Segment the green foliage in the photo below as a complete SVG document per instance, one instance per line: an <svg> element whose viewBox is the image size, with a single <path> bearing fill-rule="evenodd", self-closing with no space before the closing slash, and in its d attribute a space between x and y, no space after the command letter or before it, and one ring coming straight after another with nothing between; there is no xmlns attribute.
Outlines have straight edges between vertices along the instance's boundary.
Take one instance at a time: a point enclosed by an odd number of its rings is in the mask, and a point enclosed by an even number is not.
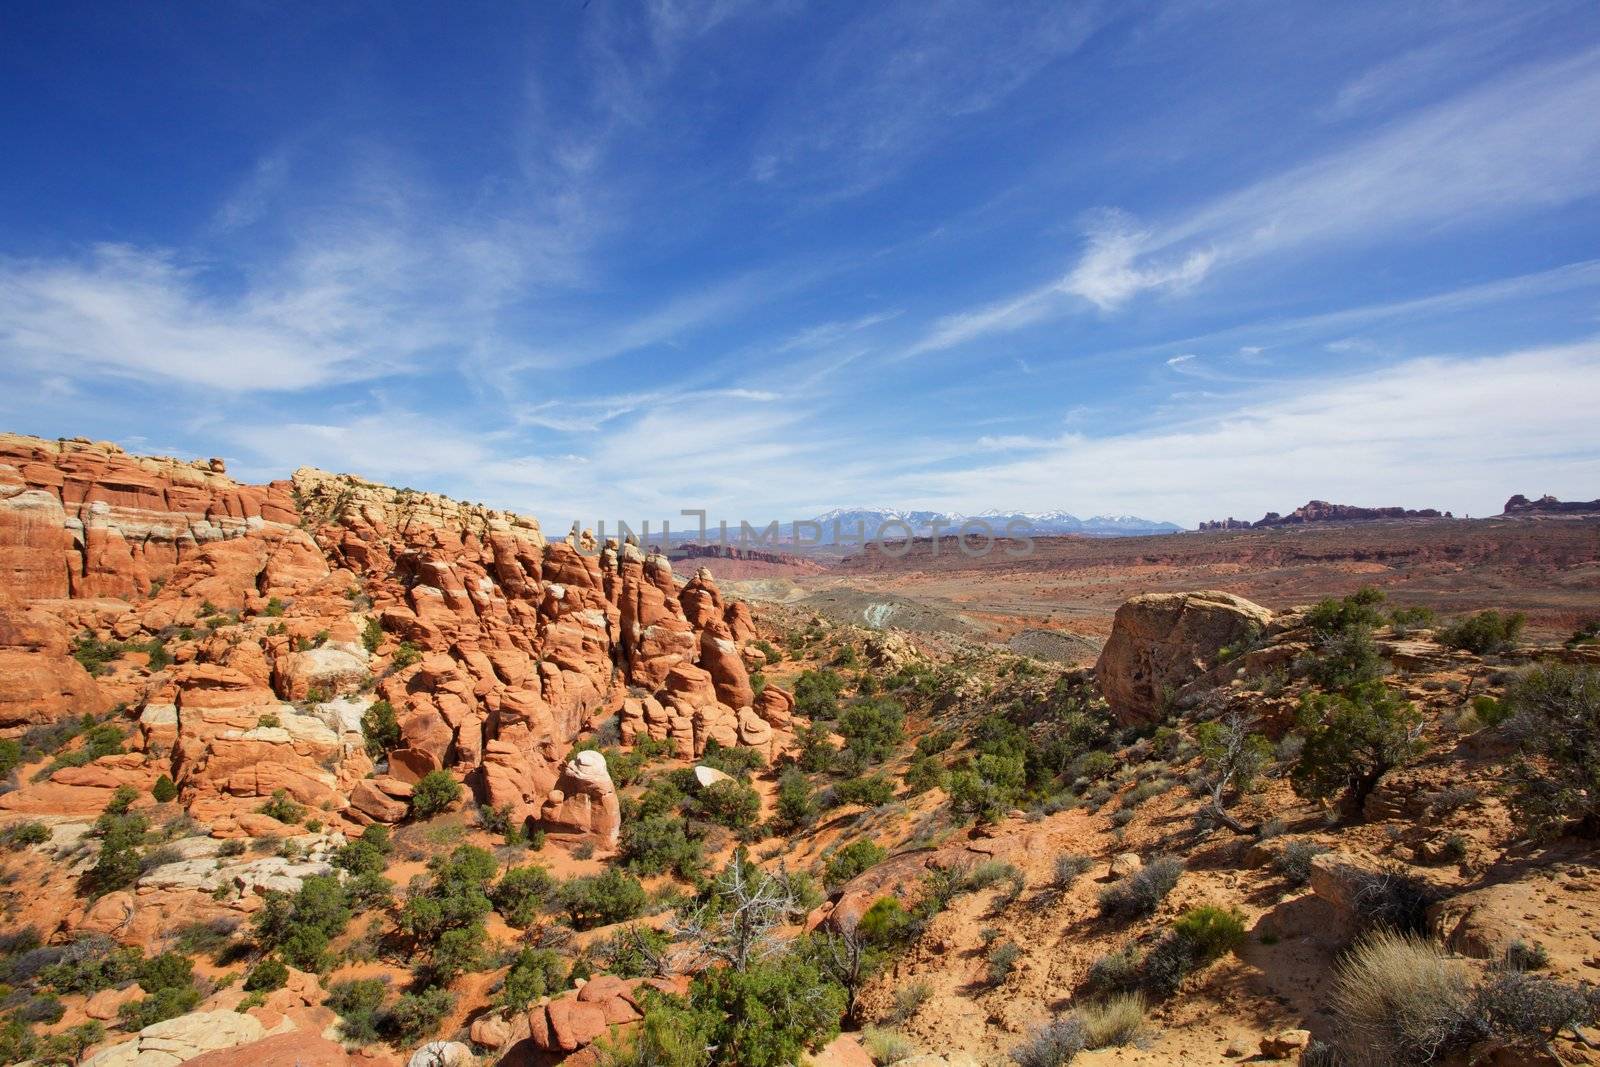
<svg viewBox="0 0 1600 1067"><path fill-rule="evenodd" d="M704 818L732 829L753 826L759 817L761 799L754 789L734 779L728 779L715 782L699 791L693 798L693 806Z"/></svg>
<svg viewBox="0 0 1600 1067"><path fill-rule="evenodd" d="M556 893L556 882L542 866L531 865L507 870L489 894L494 907L506 920L509 925L519 929L526 929L532 926L539 916L552 902Z"/></svg>
<svg viewBox="0 0 1600 1067"><path fill-rule="evenodd" d="M1183 938L1193 946L1196 958L1202 963L1216 959L1240 946L1245 940L1244 916L1237 909L1225 909L1212 906L1204 906L1187 910L1172 926L1173 935Z"/></svg>
<svg viewBox="0 0 1600 1067"><path fill-rule="evenodd" d="M891 802L894 798L894 785L888 777L881 772L870 776L853 778L837 783L834 788L835 799L840 804L855 804L870 807L876 807Z"/></svg>
<svg viewBox="0 0 1600 1067"><path fill-rule="evenodd" d="M268 603L262 613L265 616L275 618L282 617L285 612L286 604L278 597L274 596L269 598Z"/></svg>
<svg viewBox="0 0 1600 1067"><path fill-rule="evenodd" d="M716 1049L712 1063L753 1067L777 1067L798 1062L802 1050L819 1048L837 1035L846 1007L846 991L826 977L816 965L793 952L744 969L710 968L695 978L689 1002L711 1017L710 1038Z"/></svg>
<svg viewBox="0 0 1600 1067"><path fill-rule="evenodd" d="M382 824L372 824L365 828L360 836L349 841L338 850L332 861L335 866L357 876L370 875L381 875L387 867L387 857L392 849L389 832Z"/></svg>
<svg viewBox="0 0 1600 1067"><path fill-rule="evenodd" d="M1298 728L1306 740L1290 777L1296 793L1309 798L1324 799L1344 794L1352 809L1358 811L1384 774L1418 752L1421 716L1411 704L1399 700L1380 684L1367 684L1344 694L1304 694L1298 716Z"/></svg>
<svg viewBox="0 0 1600 1067"><path fill-rule="evenodd" d="M968 767L952 771L946 779L945 790L949 794L953 812L963 815L974 816L981 822L995 822L1019 803L1026 783L1025 757L1018 755L983 754L973 759Z"/></svg>
<svg viewBox="0 0 1600 1067"><path fill-rule="evenodd" d="M888 697L858 702L846 709L839 718L839 731L845 740L845 749L865 761L877 762L887 758L904 737L904 706L899 702Z"/></svg>
<svg viewBox="0 0 1600 1067"><path fill-rule="evenodd" d="M364 622L361 635L363 645L368 653L375 653L383 640L383 631L381 623L377 618L368 617Z"/></svg>
<svg viewBox="0 0 1600 1067"><path fill-rule="evenodd" d="M986 974L988 983L993 986L999 986L1009 977L1021 955L1021 948L1010 941L998 941L991 946L986 958Z"/></svg>
<svg viewBox="0 0 1600 1067"><path fill-rule="evenodd" d="M1509 685L1503 701L1511 716L1507 727L1533 761L1523 760L1513 768L1514 805L1526 824L1540 834L1553 835L1572 828L1587 836L1600 835L1600 669L1588 666L1551 663L1530 668Z"/></svg>
<svg viewBox="0 0 1600 1067"><path fill-rule="evenodd" d="M397 715L391 703L386 700L380 699L374 701L363 713L361 724L368 754L374 758L379 758L400 744L401 735Z"/></svg>
<svg viewBox="0 0 1600 1067"><path fill-rule="evenodd" d="M649 977L656 972L656 960L671 941L670 934L645 924L634 924L623 927L612 936L590 944L590 956L606 973L625 978Z"/></svg>
<svg viewBox="0 0 1600 1067"><path fill-rule="evenodd" d="M616 868L609 868L601 874L569 880L560 888L559 901L574 926L581 930L624 921L637 917L646 907L647 895L638 880Z"/></svg>
<svg viewBox="0 0 1600 1067"><path fill-rule="evenodd" d="M243 985L244 990L251 992L258 991L270 992L283 987L289 978L287 966L276 956L267 956L256 963L247 973Z"/></svg>
<svg viewBox="0 0 1600 1067"><path fill-rule="evenodd" d="M419 662L422 657L422 652L415 644L409 641L402 641L397 648L391 659L391 667L395 670L403 670Z"/></svg>
<svg viewBox="0 0 1600 1067"><path fill-rule="evenodd" d="M157 779L152 790L153 797L159 803L169 803L177 797L178 792L175 784L169 775L162 774Z"/></svg>
<svg viewBox="0 0 1600 1067"><path fill-rule="evenodd" d="M383 1021L383 1005L388 987L384 979L368 978L340 981L329 987L325 1005L340 1017L340 1034L349 1042L360 1045L372 1044L380 1040Z"/></svg>
<svg viewBox="0 0 1600 1067"><path fill-rule="evenodd" d="M1372 629L1382 624L1382 614L1378 607L1385 599L1382 591L1372 587L1366 587L1342 599L1324 599L1311 609L1305 621L1318 635L1329 636L1359 629Z"/></svg>
<svg viewBox="0 0 1600 1067"><path fill-rule="evenodd" d="M1413 630L1432 628L1436 622L1435 612L1431 608L1420 606L1398 608L1390 612L1389 621L1396 634L1403 635Z"/></svg>
<svg viewBox="0 0 1600 1067"><path fill-rule="evenodd" d="M193 984L193 961L182 954L169 951L144 960L138 970L137 979L139 985L146 993L157 993L165 989L180 989Z"/></svg>
<svg viewBox="0 0 1600 1067"><path fill-rule="evenodd" d="M832 742L832 734L827 726L819 722L797 728L794 734L800 750L797 759L799 767L807 773L821 773L830 770L836 761L838 753Z"/></svg>
<svg viewBox="0 0 1600 1067"><path fill-rule="evenodd" d="M124 1029L131 1032L193 1011L202 999L200 991L192 986L167 988L144 998L125 1003L118 1009L119 1022Z"/></svg>
<svg viewBox="0 0 1600 1067"><path fill-rule="evenodd" d="M566 988L568 983L568 972L560 956L554 951L547 949L524 948L519 951L505 977L497 1003L511 1011L523 1011L534 1001L544 996L556 993Z"/></svg>
<svg viewBox="0 0 1600 1067"><path fill-rule="evenodd" d="M288 797L284 789L276 789L269 800L258 809L259 812L286 824L292 825L298 823L304 818L306 811L304 807Z"/></svg>
<svg viewBox="0 0 1600 1067"><path fill-rule="evenodd" d="M741 780L747 779L750 773L765 767L766 761L760 752L752 748L735 746L731 747L724 746L712 739L707 744L700 760L701 764L712 767Z"/></svg>
<svg viewBox="0 0 1600 1067"><path fill-rule="evenodd" d="M102 843L94 866L85 876L85 883L91 892L97 895L125 888L133 883L141 872L139 846L143 843L148 832L148 823L143 815L128 810L131 802L119 788L96 823L93 832Z"/></svg>
<svg viewBox="0 0 1600 1067"><path fill-rule="evenodd" d="M1527 620L1521 612L1502 614L1493 610L1486 610L1470 617L1458 620L1442 628L1438 634L1439 642L1449 647L1482 655L1500 653L1513 646L1520 636Z"/></svg>
<svg viewBox="0 0 1600 1067"><path fill-rule="evenodd" d="M881 948L890 948L902 944L913 932L916 924L914 918L896 898L884 897L876 901L862 915L857 924L856 933L870 945Z"/></svg>
<svg viewBox="0 0 1600 1067"><path fill-rule="evenodd" d="M794 693L797 712L814 720L831 720L838 715L837 700L844 687L844 679L832 670L806 670L795 680Z"/></svg>
<svg viewBox="0 0 1600 1067"><path fill-rule="evenodd" d="M663 815L627 821L622 828L620 847L622 861L631 871L648 876L673 871L687 880L695 880L703 870L704 860L699 842L689 837L682 819Z"/></svg>
<svg viewBox="0 0 1600 1067"><path fill-rule="evenodd" d="M750 644L762 653L766 660L767 665L772 665L781 662L783 658L782 652L769 642L764 639L757 639Z"/></svg>
<svg viewBox="0 0 1600 1067"><path fill-rule="evenodd" d="M953 746L960 738L959 732L953 728L945 727L924 734L917 738L915 748L918 756L930 757L941 754Z"/></svg>
<svg viewBox="0 0 1600 1067"><path fill-rule="evenodd" d="M775 812L771 820L773 827L777 832L786 834L793 833L809 824L817 812L817 806L810 785L804 775L796 769L790 767L780 778L776 798Z"/></svg>
<svg viewBox="0 0 1600 1067"><path fill-rule="evenodd" d="M1328 690L1346 690L1372 684L1382 677L1386 666L1370 629L1363 627L1355 627L1320 637L1314 653L1298 662L1312 682Z"/></svg>
<svg viewBox="0 0 1600 1067"><path fill-rule="evenodd" d="M887 851L869 839L863 838L854 841L836 851L827 859L823 875L824 882L830 889L837 888L887 858Z"/></svg>
<svg viewBox="0 0 1600 1067"><path fill-rule="evenodd" d="M300 888L293 895L277 892L266 893L263 905L252 917L258 944L266 951L277 950L286 962L301 970L316 972L324 969L332 962L326 952L329 941L344 931L352 916L348 892L338 879L330 875L313 875L304 879Z"/></svg>
<svg viewBox="0 0 1600 1067"><path fill-rule="evenodd" d="M450 772L443 770L429 771L415 786L411 799L412 814L418 819L427 819L444 811L457 801L461 794L461 785Z"/></svg>
<svg viewBox="0 0 1600 1067"><path fill-rule="evenodd" d="M9 825L0 830L0 847L11 849L38 845L50 840L51 834L50 829L39 821L27 821Z"/></svg>
<svg viewBox="0 0 1600 1067"><path fill-rule="evenodd" d="M918 755L912 759L903 775L903 781L911 795L915 796L934 788L943 787L946 781L946 772L940 761L932 756Z"/></svg>

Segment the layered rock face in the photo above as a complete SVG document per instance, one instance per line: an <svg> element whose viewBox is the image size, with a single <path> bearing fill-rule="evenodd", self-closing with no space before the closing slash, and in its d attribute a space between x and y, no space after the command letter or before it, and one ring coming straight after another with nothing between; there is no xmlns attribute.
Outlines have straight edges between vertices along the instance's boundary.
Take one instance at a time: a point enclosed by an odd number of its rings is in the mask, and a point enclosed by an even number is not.
<svg viewBox="0 0 1600 1067"><path fill-rule="evenodd" d="M1449 511L1441 512L1436 509L1408 509L1401 507L1385 507L1371 508L1313 500L1286 515L1271 511L1255 523L1231 518L1199 523L1198 530L1212 530L1266 528L1314 523L1355 522L1400 519L1432 519L1453 517Z"/></svg>
<svg viewBox="0 0 1600 1067"><path fill-rule="evenodd" d="M1224 646L1238 647L1263 634L1274 617L1271 611L1241 597L1221 591L1146 594L1132 598L1119 608L1114 618L1112 632L1096 664L1095 673L1105 699L1121 723L1134 724L1159 719L1178 690L1208 669Z"/></svg>
<svg viewBox="0 0 1600 1067"><path fill-rule="evenodd" d="M606 716L622 712L625 741L647 734L676 739L685 756L698 755L711 740L771 749L784 741L791 701L774 689L756 699L743 658L755 632L746 604L726 601L704 567L681 589L666 558L583 535L549 543L531 518L307 468L267 487L241 486L226 477L219 461L198 465L128 456L113 446L7 437L0 442L0 671L12 688L0 702L0 728L101 710L114 699L126 703L137 728L130 742L152 770L172 775L189 810L221 836L259 832L261 799L279 792L308 808L342 813L355 823L399 821L407 813L412 786L430 771L447 769L512 816L614 844L618 821L615 791L599 757L564 762L574 737ZM156 671L118 670L97 681L69 656L70 641L83 630L136 647L162 640L173 662ZM380 699L393 707L399 743L369 757L361 720ZM0 798L0 807L26 807L26 788Z"/></svg>

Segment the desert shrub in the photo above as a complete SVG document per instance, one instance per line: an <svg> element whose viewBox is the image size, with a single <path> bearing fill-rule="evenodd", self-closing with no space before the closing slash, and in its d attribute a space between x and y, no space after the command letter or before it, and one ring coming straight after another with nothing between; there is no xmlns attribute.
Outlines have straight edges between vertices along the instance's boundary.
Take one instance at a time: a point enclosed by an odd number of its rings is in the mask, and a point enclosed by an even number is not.
<svg viewBox="0 0 1600 1067"><path fill-rule="evenodd" d="M1173 925L1173 933L1187 940L1196 947L1199 960L1208 962L1236 949L1245 939L1244 916L1235 909L1225 909L1212 906L1203 906L1186 911Z"/></svg>
<svg viewBox="0 0 1600 1067"><path fill-rule="evenodd" d="M759 818L760 808L760 797L753 788L734 779L728 779L715 782L699 791L693 798L693 804L698 813L708 820L731 829L737 829L754 825Z"/></svg>
<svg viewBox="0 0 1600 1067"><path fill-rule="evenodd" d="M175 799L178 791L174 782L168 775L163 774L158 777L152 789L152 796L159 803L168 803Z"/></svg>
<svg viewBox="0 0 1600 1067"><path fill-rule="evenodd" d="M1540 970L1548 966L1550 959L1548 950L1539 942L1526 942L1517 937L1509 943L1505 951L1503 962L1507 968L1520 971Z"/></svg>
<svg viewBox="0 0 1600 1067"><path fill-rule="evenodd" d="M686 791L672 776L662 776L652 780L636 802L637 806L636 810L624 810L625 818L647 818L669 814L677 811L686 801ZM632 806L630 802L624 801L625 809Z"/></svg>
<svg viewBox="0 0 1600 1067"><path fill-rule="evenodd" d="M838 715L837 700L844 687L844 679L834 671L825 669L804 671L795 681L794 694L797 712L814 720L831 720Z"/></svg>
<svg viewBox="0 0 1600 1067"><path fill-rule="evenodd" d="M1520 636L1526 621L1525 616L1518 612L1503 614L1494 610L1486 610L1470 617L1454 621L1438 631L1439 642L1451 648L1483 655L1501 652L1513 646Z"/></svg>
<svg viewBox="0 0 1600 1067"><path fill-rule="evenodd" d="M7 848L21 848L41 844L51 839L51 832L42 822L30 821L15 823L0 830L0 846Z"/></svg>
<svg viewBox="0 0 1600 1067"><path fill-rule="evenodd" d="M862 1032L862 1046L875 1065L887 1065L897 1063L915 1054L915 1046L902 1035L876 1027L869 1027Z"/></svg>
<svg viewBox="0 0 1600 1067"><path fill-rule="evenodd" d="M258 808L259 812L283 823L291 825L299 823L307 813L305 807L292 800L283 789L275 789L268 801Z"/></svg>
<svg viewBox="0 0 1600 1067"><path fill-rule="evenodd" d="M530 928L556 895L556 883L543 867L533 865L508 869L489 894L493 906L514 928L525 929Z"/></svg>
<svg viewBox="0 0 1600 1067"><path fill-rule="evenodd" d="M1020 1067L1064 1067L1086 1048L1088 1039L1082 1020L1074 1014L1056 1020L1036 1031L1024 1043L1010 1050L1010 1059Z"/></svg>
<svg viewBox="0 0 1600 1067"><path fill-rule="evenodd" d="M931 789L941 787L945 784L946 776L944 768L940 761L932 756L918 755L912 759L903 775L903 781L911 795L918 795Z"/></svg>
<svg viewBox="0 0 1600 1067"><path fill-rule="evenodd" d="M621 831L620 852L622 861L631 870L644 876L674 871L687 880L694 880L704 869L704 859L699 842L688 837L683 819L668 816L652 816L625 823Z"/></svg>
<svg viewBox="0 0 1600 1067"><path fill-rule="evenodd" d="M497 1002L502 1006L513 1011L523 1011L535 1000L567 988L568 973L560 956L550 949L524 948L519 951L505 977Z"/></svg>
<svg viewBox="0 0 1600 1067"><path fill-rule="evenodd" d="M373 824L366 827L360 835L339 848L332 861L335 866L357 876L376 874L381 875L387 866L387 857L392 848L388 829L380 824Z"/></svg>
<svg viewBox="0 0 1600 1067"><path fill-rule="evenodd" d="M699 761L703 765L712 767L743 781L747 780L750 774L766 766L766 760L760 751L749 747L733 746L724 746L712 739L707 745Z"/></svg>
<svg viewBox="0 0 1600 1067"><path fill-rule="evenodd" d="M871 807L876 807L891 802L894 797L894 785L882 772L866 777L859 777L839 782L834 787L834 799L839 804L855 804Z"/></svg>
<svg viewBox="0 0 1600 1067"><path fill-rule="evenodd" d="M1322 600L1307 613L1306 622L1319 635L1330 635L1348 632L1355 629L1370 629L1382 624L1382 615L1377 606L1385 600L1382 591L1372 587L1365 587L1344 598L1330 598Z"/></svg>
<svg viewBox="0 0 1600 1067"><path fill-rule="evenodd" d="M1098 1049L1125 1045L1133 1041L1143 1028L1146 1005L1141 994L1131 993L1114 996L1104 1001L1093 1002L1077 1007L1074 1013L1081 1022L1087 1049Z"/></svg>
<svg viewBox="0 0 1600 1067"><path fill-rule="evenodd" d="M269 956L260 960L247 972L243 985L245 991L272 991L283 987L289 978L287 966L275 956Z"/></svg>
<svg viewBox="0 0 1600 1067"><path fill-rule="evenodd" d="M65 1014L65 1008L57 996L49 993L28 997L12 1009L12 1017L23 1022L53 1024L59 1021Z"/></svg>
<svg viewBox="0 0 1600 1067"><path fill-rule="evenodd" d="M1291 885L1302 885L1309 881L1311 871L1312 861L1315 857L1328 851L1327 847L1307 839L1298 839L1286 843L1274 861L1274 868L1288 880Z"/></svg>
<svg viewBox="0 0 1600 1067"><path fill-rule="evenodd" d="M892 1008L888 1016L888 1021L895 1024L902 1023L912 1018L924 1003L932 996L933 986L925 980L916 980L895 989Z"/></svg>
<svg viewBox="0 0 1600 1067"><path fill-rule="evenodd" d="M887 851L869 839L862 838L854 841L836 851L827 859L822 880L831 889L842 885L887 858Z"/></svg>
<svg viewBox="0 0 1600 1067"><path fill-rule="evenodd" d="M1137 990L1141 983L1141 969L1142 959L1136 947L1130 944L1119 950L1101 956L1091 966L1085 977L1084 985L1087 990L1105 994L1113 994Z"/></svg>
<svg viewBox="0 0 1600 1067"><path fill-rule="evenodd" d="M833 744L831 731L822 722L796 728L795 736L799 749L797 760L798 766L807 773L821 773L830 770L838 757L838 751Z"/></svg>
<svg viewBox="0 0 1600 1067"><path fill-rule="evenodd" d="M839 732L844 737L846 750L869 762L882 761L904 738L904 707L897 700L882 698L858 702L845 710L839 720Z"/></svg>
<svg viewBox="0 0 1600 1067"><path fill-rule="evenodd" d="M131 1032L188 1013L197 1007L202 998L199 990L190 985L186 987L169 987L149 996L122 1004L118 1012L120 1025L126 1030Z"/></svg>
<svg viewBox="0 0 1600 1067"><path fill-rule="evenodd" d="M1425 935L1427 928L1426 911L1435 898L1428 885L1399 867L1395 866L1376 871L1366 872L1361 877L1352 898L1352 907L1358 921L1366 927L1384 929L1403 934Z"/></svg>
<svg viewBox="0 0 1600 1067"><path fill-rule="evenodd" d="M1435 612L1430 608L1418 606L1393 609L1389 616L1389 622L1397 635L1404 635L1413 630L1431 628L1436 624Z"/></svg>
<svg viewBox="0 0 1600 1067"><path fill-rule="evenodd" d="M447 989L430 987L416 993L402 994L382 1015L382 1029L391 1041L400 1046L414 1045L435 1034L443 1020L454 1007L454 997Z"/></svg>
<svg viewBox="0 0 1600 1067"><path fill-rule="evenodd" d="M461 794L461 785L449 771L435 770L427 773L415 785L411 799L411 811L416 818L427 819L444 811L457 801Z"/></svg>
<svg viewBox="0 0 1600 1067"><path fill-rule="evenodd" d="M1471 1012L1471 985L1466 970L1430 942L1392 932L1376 932L1358 942L1336 974L1332 992L1332 1008L1340 1024L1338 1044L1351 1063L1375 1066L1435 1062L1461 1045L1463 1028Z"/></svg>
<svg viewBox="0 0 1600 1067"><path fill-rule="evenodd" d="M1474 1021L1479 1028L1486 1029L1507 1045L1526 1050L1548 1050L1549 1044L1559 1032L1594 1025L1600 1007L1600 991L1589 985L1575 986L1516 970L1507 970L1492 975L1476 989L1473 1000Z"/></svg>
<svg viewBox="0 0 1600 1067"><path fill-rule="evenodd" d="M1126 876L1102 890L1099 900L1101 915L1112 918L1136 918L1152 914L1176 885L1184 869L1182 861L1170 855L1161 855L1152 859L1135 872Z"/></svg>
<svg viewBox="0 0 1600 1067"><path fill-rule="evenodd" d="M790 768L780 777L774 814L771 821L775 830L783 834L793 833L808 824L816 816L817 806L810 786L804 775L794 768Z"/></svg>
<svg viewBox="0 0 1600 1067"><path fill-rule="evenodd" d="M994 822L1019 803L1026 780L1025 757L984 754L974 758L968 767L950 772L944 786L950 798L952 810L958 814L974 816L981 822Z"/></svg>
<svg viewBox="0 0 1600 1067"><path fill-rule="evenodd" d="M1305 694L1298 715L1298 726L1306 741L1290 776L1295 791L1305 797L1324 799L1344 794L1349 807L1357 812L1385 773L1418 752L1421 716L1410 703L1400 701L1382 685L1372 684L1341 694Z"/></svg>
<svg viewBox="0 0 1600 1067"><path fill-rule="evenodd" d="M609 937L590 944L589 955L606 973L625 978L649 977L657 972L656 961L672 939L666 932L644 924L634 924L622 928Z"/></svg>
<svg viewBox="0 0 1600 1067"><path fill-rule="evenodd" d="M1359 627L1319 637L1313 651L1296 663L1312 681L1327 690L1343 690L1375 683L1385 673L1386 665L1369 628Z"/></svg>
<svg viewBox="0 0 1600 1067"><path fill-rule="evenodd" d="M937 756L950 748L959 740L960 734L955 728L945 727L925 733L918 737L915 747L918 756Z"/></svg>
<svg viewBox="0 0 1600 1067"><path fill-rule="evenodd" d="M403 670L419 662L422 657L421 649L409 641L402 641L397 648L391 659L391 665L394 670Z"/></svg>
<svg viewBox="0 0 1600 1067"><path fill-rule="evenodd" d="M382 758L386 753L400 744L401 734L396 712L389 700L377 699L363 713L361 723L368 754L374 758Z"/></svg>
<svg viewBox="0 0 1600 1067"><path fill-rule="evenodd" d="M377 618L369 617L364 621L361 637L363 645L368 653L375 653L382 642L383 636L383 631L381 623Z"/></svg>
<svg viewBox="0 0 1600 1067"><path fill-rule="evenodd" d="M1511 716L1507 728L1535 763L1524 760L1512 769L1513 800L1518 813L1532 830L1549 836L1572 828L1587 836L1600 835L1600 668L1553 663L1536 666L1519 675L1508 687L1503 701Z"/></svg>
<svg viewBox="0 0 1600 1067"><path fill-rule="evenodd" d="M1063 892L1069 889L1094 863L1089 857L1072 853L1066 853L1057 856L1054 862L1052 884L1057 891Z"/></svg>
<svg viewBox="0 0 1600 1067"><path fill-rule="evenodd" d="M221 917L213 920L189 923L179 927L174 938L175 947L183 953L191 955L203 955L215 959L225 956L237 947L234 937L239 925L238 920L230 917Z"/></svg>
<svg viewBox="0 0 1600 1067"><path fill-rule="evenodd" d="M331 963L327 951L328 942L343 931L352 916L349 897L336 877L323 875L306 877L297 893L269 892L264 898L264 904L252 917L258 944L267 951L276 949L289 964L306 971L320 971Z"/></svg>
<svg viewBox="0 0 1600 1067"><path fill-rule="evenodd" d="M128 811L129 802L119 789L96 822L93 833L100 839L101 845L95 864L85 876L85 884L95 895L107 893L130 886L141 873L139 848L148 833L148 823L142 814Z"/></svg>
<svg viewBox="0 0 1600 1067"><path fill-rule="evenodd" d="M399 928L415 940L419 953L418 967L430 978L443 983L477 964L478 948L485 941L484 920L492 908L487 889L498 867L490 853L472 845L459 845L447 856L435 856L429 863L430 878L426 884L414 889L399 912Z"/></svg>
<svg viewBox="0 0 1600 1067"><path fill-rule="evenodd" d="M571 879L563 885L558 895L561 907L567 912L574 927L583 930L636 918L644 909L648 897L639 881L621 870L610 868L598 875Z"/></svg>
<svg viewBox="0 0 1600 1067"><path fill-rule="evenodd" d="M1016 964L1022 953L1020 947L1010 941L999 941L990 948L986 958L986 976L989 984L995 986L1002 984L1009 976L1015 968Z"/></svg>
<svg viewBox="0 0 1600 1067"><path fill-rule="evenodd" d="M1104 779L1117 769L1117 761L1110 753L1103 750L1093 750L1076 759L1071 769L1074 776L1095 780Z"/></svg>
<svg viewBox="0 0 1600 1067"><path fill-rule="evenodd" d="M339 1029L342 1037L353 1044L364 1045L376 1043L381 1037L382 1009L388 988L386 981L377 977L340 981L330 986L324 1004L340 1018Z"/></svg>

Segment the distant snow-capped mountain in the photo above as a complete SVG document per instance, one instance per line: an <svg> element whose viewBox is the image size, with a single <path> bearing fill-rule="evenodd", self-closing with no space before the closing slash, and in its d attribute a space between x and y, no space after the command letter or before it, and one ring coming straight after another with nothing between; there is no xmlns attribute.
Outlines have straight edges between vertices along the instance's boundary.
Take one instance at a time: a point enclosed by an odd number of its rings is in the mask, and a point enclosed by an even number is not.
<svg viewBox="0 0 1600 1067"><path fill-rule="evenodd" d="M950 536L958 533L963 523L982 521L997 534L1004 534L1008 527L1014 535L1041 536L1072 534L1087 536L1123 536L1177 532L1183 528L1177 524L1128 515L1091 517L1083 520L1065 511L1022 512L991 509L972 515L924 510L907 510L883 507L859 506L833 509L809 520L820 528L820 545L879 538L903 539L908 526L914 537L932 537L936 527L941 535ZM819 531L802 523L781 525L780 537L793 542L797 525L801 527L801 540L812 541Z"/></svg>

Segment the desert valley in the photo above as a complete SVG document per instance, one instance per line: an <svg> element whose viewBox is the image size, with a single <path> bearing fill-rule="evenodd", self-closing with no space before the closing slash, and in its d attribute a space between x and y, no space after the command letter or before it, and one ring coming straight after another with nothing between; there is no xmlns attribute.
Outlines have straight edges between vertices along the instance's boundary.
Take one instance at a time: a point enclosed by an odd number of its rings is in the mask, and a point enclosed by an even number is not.
<svg viewBox="0 0 1600 1067"><path fill-rule="evenodd" d="M964 556L927 540L824 564L777 554L677 570L648 546L548 538L533 519L306 467L266 486L235 483L222 464L133 456L111 444L0 437L0 749L8 776L1 802L7 1062L114 1065L819 1063L1386 1063L1405 1053L1490 1063L1592 1063L1600 945L1594 770L1600 743L1600 512L1546 508L1481 520L1415 518L1040 542L1030 557Z"/></svg>

